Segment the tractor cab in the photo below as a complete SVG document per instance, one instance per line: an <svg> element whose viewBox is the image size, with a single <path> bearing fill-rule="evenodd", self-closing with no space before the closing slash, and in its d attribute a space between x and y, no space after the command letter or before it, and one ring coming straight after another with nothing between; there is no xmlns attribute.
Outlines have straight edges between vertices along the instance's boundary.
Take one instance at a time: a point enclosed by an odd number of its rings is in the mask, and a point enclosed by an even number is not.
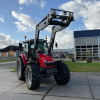
<svg viewBox="0 0 100 100"><path fill-rule="evenodd" d="M23 42L24 44L24 54L26 55L27 61L30 61L30 58L33 62L35 58L33 57L35 57L34 52L33 48L34 50L34 39L30 39L32 40L27 40ZM48 54L48 49L47 40L39 39L38 41L38 45L37 52L35 53L39 54L37 53L41 54L40 53L44 54Z"/></svg>

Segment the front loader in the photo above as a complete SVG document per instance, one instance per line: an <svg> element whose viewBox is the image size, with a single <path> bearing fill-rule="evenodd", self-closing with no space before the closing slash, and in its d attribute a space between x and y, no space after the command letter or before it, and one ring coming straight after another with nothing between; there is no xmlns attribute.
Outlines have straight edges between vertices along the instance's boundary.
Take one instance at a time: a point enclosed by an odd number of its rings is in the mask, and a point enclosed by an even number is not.
<svg viewBox="0 0 100 100"><path fill-rule="evenodd" d="M52 54L51 50L53 49L54 41L56 33L57 32L62 30L67 27L68 27L72 20L73 21L74 21L73 12L61 10L55 9L51 9L49 14L38 24L36 26L35 38L30 40L26 40L23 42L24 46L23 54L20 54L18 59L17 62L17 75L19 80L25 80L27 85L28 89L35 89L39 88L39 87L41 83L41 77L49 77L54 76L54 78L57 83L58 84L63 85L68 83L70 79L70 72L68 66L64 63L59 60L60 61L56 61L52 58ZM39 32L47 27L49 25L53 25L52 27L52 31L50 39L49 45L47 44L47 40L41 39L39 39Z"/></svg>

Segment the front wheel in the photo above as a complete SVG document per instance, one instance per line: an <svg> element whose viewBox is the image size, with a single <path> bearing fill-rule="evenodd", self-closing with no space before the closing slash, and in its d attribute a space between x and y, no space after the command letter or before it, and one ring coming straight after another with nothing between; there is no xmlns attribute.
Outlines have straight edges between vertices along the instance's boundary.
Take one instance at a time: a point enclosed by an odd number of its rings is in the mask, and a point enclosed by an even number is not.
<svg viewBox="0 0 100 100"><path fill-rule="evenodd" d="M19 80L25 80L25 67L23 63L23 61L21 57L19 57L17 61L17 75Z"/></svg>
<svg viewBox="0 0 100 100"><path fill-rule="evenodd" d="M27 64L26 71L26 75L25 73L26 80L26 84L28 88L28 89L32 90L33 88L33 90L39 88L41 81L40 68L40 66L36 64L29 64L28 66Z"/></svg>
<svg viewBox="0 0 100 100"><path fill-rule="evenodd" d="M58 72L55 76L54 74L54 78L57 83L57 84L62 85L67 84L69 82L70 78L70 71L68 67L65 63L61 62L57 62L57 68Z"/></svg>

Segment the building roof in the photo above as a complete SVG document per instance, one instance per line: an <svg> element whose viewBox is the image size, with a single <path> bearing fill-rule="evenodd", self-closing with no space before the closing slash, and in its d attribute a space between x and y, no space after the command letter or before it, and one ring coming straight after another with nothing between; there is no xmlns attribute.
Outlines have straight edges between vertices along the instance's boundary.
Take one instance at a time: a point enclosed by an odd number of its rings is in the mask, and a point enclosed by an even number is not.
<svg viewBox="0 0 100 100"><path fill-rule="evenodd" d="M19 47L19 46L10 45L2 49L0 49L0 52L6 52L11 51L11 47L13 51L20 50L22 51L23 47L22 49L20 48Z"/></svg>
<svg viewBox="0 0 100 100"><path fill-rule="evenodd" d="M78 31L74 31L74 38L89 37L95 37L100 36L100 29L95 29L97 30L86 30Z"/></svg>

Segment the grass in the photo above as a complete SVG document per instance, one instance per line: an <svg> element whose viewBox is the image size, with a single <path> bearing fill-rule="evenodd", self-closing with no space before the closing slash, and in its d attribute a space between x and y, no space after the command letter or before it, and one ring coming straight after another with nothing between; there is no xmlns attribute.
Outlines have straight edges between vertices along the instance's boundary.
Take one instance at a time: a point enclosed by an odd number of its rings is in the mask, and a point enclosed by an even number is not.
<svg viewBox="0 0 100 100"><path fill-rule="evenodd" d="M12 67L14 68L10 68L12 69L16 69L16 67Z"/></svg>
<svg viewBox="0 0 100 100"><path fill-rule="evenodd" d="M14 67L10 69L15 69L10 72L17 72L16 67Z"/></svg>
<svg viewBox="0 0 100 100"><path fill-rule="evenodd" d="M86 63L78 62L64 61L62 62L65 62L67 64L71 72L99 72L100 74L100 62ZM16 67L10 69L15 69L10 72L17 72Z"/></svg>
<svg viewBox="0 0 100 100"><path fill-rule="evenodd" d="M16 59L8 59L6 60L0 60L0 62L7 62L12 61L16 61Z"/></svg>
<svg viewBox="0 0 100 100"><path fill-rule="evenodd" d="M86 63L82 62L84 63L80 62L76 62L66 61L62 61L65 62L67 64L71 72L100 72L100 62Z"/></svg>

